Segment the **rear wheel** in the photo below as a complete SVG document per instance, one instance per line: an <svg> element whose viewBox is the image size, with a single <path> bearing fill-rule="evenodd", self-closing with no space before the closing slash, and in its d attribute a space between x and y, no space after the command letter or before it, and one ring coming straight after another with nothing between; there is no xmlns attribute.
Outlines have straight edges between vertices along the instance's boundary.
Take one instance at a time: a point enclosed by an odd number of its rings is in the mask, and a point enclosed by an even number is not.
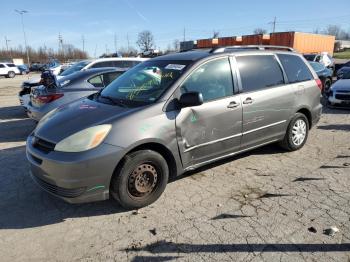
<svg viewBox="0 0 350 262"><path fill-rule="evenodd" d="M8 78L14 78L15 76L15 72L11 71L9 71L8 74Z"/></svg>
<svg viewBox="0 0 350 262"><path fill-rule="evenodd" d="M294 151L298 150L303 147L307 140L308 136L309 128L309 124L308 120L304 114L300 113L296 113L289 125L285 136L283 140L280 144L282 147L289 151Z"/></svg>
<svg viewBox="0 0 350 262"><path fill-rule="evenodd" d="M125 161L121 168L117 169L112 179L111 186L111 193L114 199L116 199L124 208L131 209L140 208L148 205L156 201L164 191L168 181L169 171L166 160L157 152L150 150L141 150L129 154L125 157Z"/></svg>

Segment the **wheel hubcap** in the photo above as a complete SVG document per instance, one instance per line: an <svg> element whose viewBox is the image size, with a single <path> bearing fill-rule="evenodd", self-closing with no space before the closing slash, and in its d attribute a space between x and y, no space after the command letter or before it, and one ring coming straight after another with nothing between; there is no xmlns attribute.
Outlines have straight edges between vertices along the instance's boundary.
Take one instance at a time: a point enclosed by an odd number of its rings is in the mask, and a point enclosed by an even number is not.
<svg viewBox="0 0 350 262"><path fill-rule="evenodd" d="M299 146L304 142L306 135L307 130L306 129L307 127L305 121L301 119L300 119L295 122L295 123L292 130L292 139L293 143L297 146Z"/></svg>
<svg viewBox="0 0 350 262"><path fill-rule="evenodd" d="M157 172L154 166L149 164L141 164L133 170L129 177L128 183L128 187L129 191L133 196L137 197L141 197L150 193L153 191L156 185L158 176Z"/></svg>

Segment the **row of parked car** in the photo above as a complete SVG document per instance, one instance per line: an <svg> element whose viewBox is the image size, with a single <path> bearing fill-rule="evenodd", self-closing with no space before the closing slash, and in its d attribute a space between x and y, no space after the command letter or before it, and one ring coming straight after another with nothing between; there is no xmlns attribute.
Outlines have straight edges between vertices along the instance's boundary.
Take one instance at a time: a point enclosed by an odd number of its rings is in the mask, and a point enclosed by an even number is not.
<svg viewBox="0 0 350 262"><path fill-rule="evenodd" d="M132 59L116 58L79 62L57 78L50 73L44 71L42 80L19 95L23 105L27 107L29 116L40 121L32 134L27 138L27 157L29 161L33 180L46 191L71 203L89 202L113 198L126 208L140 208L155 202L164 190L169 179L217 160L268 144L277 142L288 151L294 151L303 147L307 140L309 130L319 121L322 109L320 100L323 84L332 73L315 63L308 63L303 56L290 50L283 51L281 46L275 50L261 48L249 49L243 47L233 50L226 48L184 52L157 57L148 60L136 58ZM30 99L26 103L24 97L29 95ZM319 80L324 73L324 81Z"/></svg>

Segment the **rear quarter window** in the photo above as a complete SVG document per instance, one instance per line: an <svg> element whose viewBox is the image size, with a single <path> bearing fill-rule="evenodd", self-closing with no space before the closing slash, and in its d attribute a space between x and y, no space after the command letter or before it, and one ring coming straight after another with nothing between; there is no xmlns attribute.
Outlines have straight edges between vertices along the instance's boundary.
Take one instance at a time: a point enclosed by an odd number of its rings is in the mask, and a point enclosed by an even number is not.
<svg viewBox="0 0 350 262"><path fill-rule="evenodd" d="M262 90L284 84L284 79L282 70L274 55L249 55L247 56L240 56L236 57L241 78L243 92L250 92Z"/></svg>
<svg viewBox="0 0 350 262"><path fill-rule="evenodd" d="M303 60L298 56L294 55L282 54L278 54L278 56L283 66L289 81L289 83L295 83L307 81L314 79L314 78L311 72Z"/></svg>

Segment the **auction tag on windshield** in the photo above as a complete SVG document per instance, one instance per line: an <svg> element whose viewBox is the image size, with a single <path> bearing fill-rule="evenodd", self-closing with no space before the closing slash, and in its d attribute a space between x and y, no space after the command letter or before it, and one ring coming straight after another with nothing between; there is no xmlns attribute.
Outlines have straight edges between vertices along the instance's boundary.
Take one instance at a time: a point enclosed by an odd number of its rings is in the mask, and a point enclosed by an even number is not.
<svg viewBox="0 0 350 262"><path fill-rule="evenodd" d="M176 64L168 64L165 68L165 69L172 70L183 70L181 69L185 68L186 65Z"/></svg>

